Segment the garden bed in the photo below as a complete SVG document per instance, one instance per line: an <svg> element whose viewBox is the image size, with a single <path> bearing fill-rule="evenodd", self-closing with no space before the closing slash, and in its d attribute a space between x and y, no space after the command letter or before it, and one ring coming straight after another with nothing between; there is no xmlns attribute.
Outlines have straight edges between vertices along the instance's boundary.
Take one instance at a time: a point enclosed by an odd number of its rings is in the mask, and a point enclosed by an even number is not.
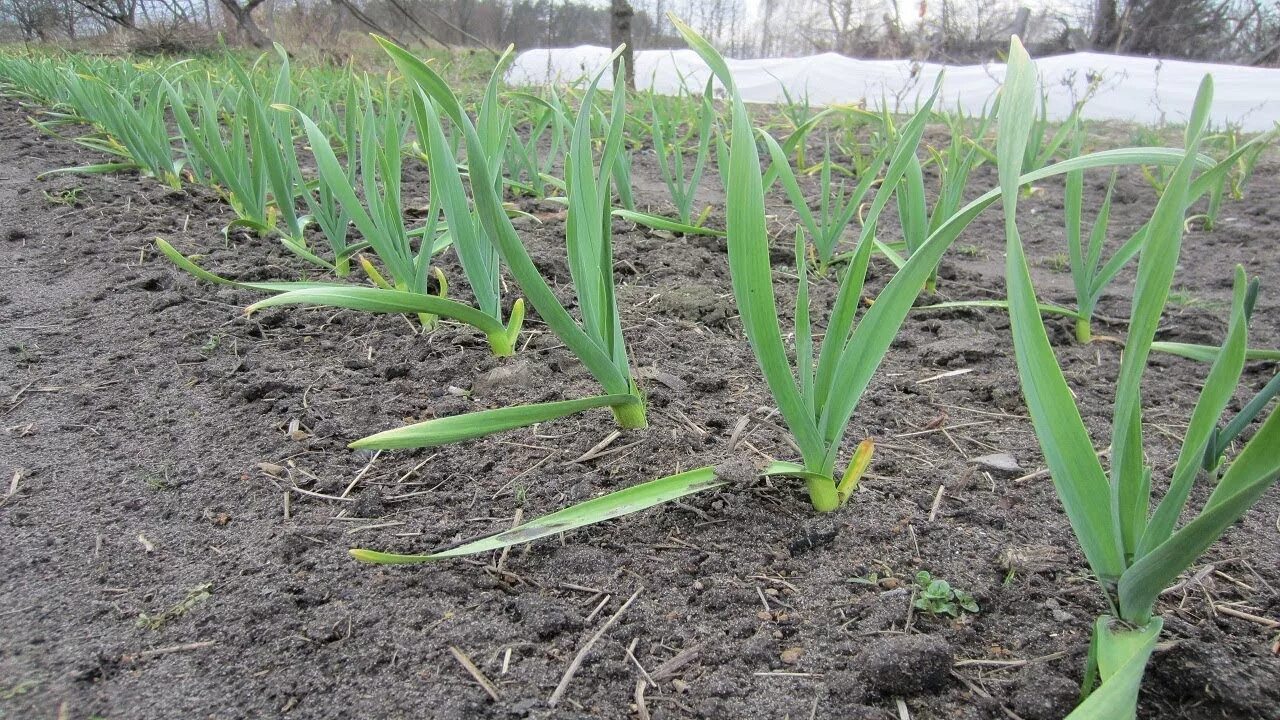
<svg viewBox="0 0 1280 720"><path fill-rule="evenodd" d="M496 360L475 331L448 323L424 336L402 318L327 309L273 308L246 319L241 312L257 295L198 282L157 255L151 242L159 235L221 274L243 279L294 278L306 268L275 242L219 233L233 216L207 188L174 191L131 175L34 177L97 157L31 129L16 102L0 104L0 232L13 274L0 292L2 456L0 515L0 718L303 717L894 718L1049 718L1061 717L1074 705L1093 618L1105 610L1050 483L1022 403L1005 317L995 310L913 312L855 415L849 442L876 437L876 457L855 498L837 514L815 516L798 482L751 482L750 464L793 456L736 318L721 239L667 236L616 223L615 256L624 331L650 402L650 427L614 438L604 410L492 438L429 450L356 454L345 443L408 420L596 392L591 376L532 318L515 359ZM1139 714L1145 718L1275 718L1280 702L1277 630L1254 619L1280 616L1280 494L1273 488L1161 603L1166 632L1148 670ZM1217 344L1225 331L1232 267L1238 261L1265 282L1252 325L1252 346L1280 346L1280 295L1267 281L1280 276L1280 166L1271 153L1260 164L1244 202L1229 202L1215 231L1190 231L1160 339ZM409 568L358 566L346 549L426 550L487 533L613 489L706 464L742 466L743 483L499 555ZM1145 391L1151 464L1168 468L1206 367L1157 355ZM967 229L942 264L940 299L999 298L1003 287L1003 230L994 208ZM1099 449L1104 447L1120 347L1109 341L1077 346L1068 320L1050 320L1050 331ZM1050 182L1023 201L1020 222L1043 298L1070 303L1059 183ZM528 202L524 238L544 275L567 285L562 217L554 206ZM954 619L913 609L915 573L923 569L974 595L981 611ZM1113 224L1130 230L1149 217L1155 194L1135 170L1118 183ZM643 205L664 197L651 158L635 159L637 200ZM1102 300L1101 315L1127 316L1130 272ZM1250 363L1237 399L1244 401L1275 373L1274 365ZM603 630L553 710L547 702L582 647ZM425 172L410 162L405 181L407 205L425 204ZM776 253L779 283L795 282L789 252ZM1096 207L1107 178L1090 176L1085 207ZM975 459L1010 454L1019 467L1000 470ZM835 283L816 281L817 307L828 307ZM875 260L870 288L882 285L891 266ZM995 185L993 170L976 171L975 187ZM485 690L459 656L492 684ZM790 225L779 201L779 234Z"/></svg>

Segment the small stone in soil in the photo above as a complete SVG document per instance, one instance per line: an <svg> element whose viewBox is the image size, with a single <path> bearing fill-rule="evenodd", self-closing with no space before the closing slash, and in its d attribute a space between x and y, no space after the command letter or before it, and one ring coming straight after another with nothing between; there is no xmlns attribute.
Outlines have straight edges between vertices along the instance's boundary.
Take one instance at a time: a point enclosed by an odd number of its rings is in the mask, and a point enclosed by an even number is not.
<svg viewBox="0 0 1280 720"><path fill-rule="evenodd" d="M651 366L649 367L642 367L637 370L637 375L646 380L653 380L676 392L684 392L687 388L688 384L678 377L670 373L661 370L656 367Z"/></svg>
<svg viewBox="0 0 1280 720"><path fill-rule="evenodd" d="M912 696L941 689L947 681L953 660L953 649L944 639L929 635L904 635L887 637L873 643L860 654L857 666L861 668L861 674L871 690L886 695Z"/></svg>
<svg viewBox="0 0 1280 720"><path fill-rule="evenodd" d="M790 665L794 665L798 663L804 654L804 649L799 647L791 647L782 651L780 658L784 664Z"/></svg>
<svg viewBox="0 0 1280 720"><path fill-rule="evenodd" d="M1074 615L1069 612L1057 608L1051 609L1050 613L1053 620L1058 623L1063 624L1074 622L1076 619Z"/></svg>
<svg viewBox="0 0 1280 720"><path fill-rule="evenodd" d="M362 491L351 506L350 516L361 518L376 518L381 517L385 510L380 489L376 487L370 487Z"/></svg>
<svg viewBox="0 0 1280 720"><path fill-rule="evenodd" d="M997 337L988 333L978 332L959 337L943 338L924 346L919 354L922 361L941 367L958 368L1001 354L998 348L1004 347Z"/></svg>
<svg viewBox="0 0 1280 720"><path fill-rule="evenodd" d="M1002 473L1014 474L1022 472L1022 468L1018 463L1015 458L1007 453L995 453L973 458L971 461L984 469Z"/></svg>
<svg viewBox="0 0 1280 720"><path fill-rule="evenodd" d="M724 324L732 314L732 310L727 299L711 287L699 284L688 285L665 288L656 299L655 307L662 313L682 319L702 323L712 327Z"/></svg>
<svg viewBox="0 0 1280 720"><path fill-rule="evenodd" d="M472 392L477 395L484 396L508 388L519 386L532 377L528 363L523 361L517 361L513 363L497 367L476 378L472 386Z"/></svg>
<svg viewBox="0 0 1280 720"><path fill-rule="evenodd" d="M731 485L748 486L758 478L758 469L750 460L741 456L736 456L714 466L714 471L717 478Z"/></svg>

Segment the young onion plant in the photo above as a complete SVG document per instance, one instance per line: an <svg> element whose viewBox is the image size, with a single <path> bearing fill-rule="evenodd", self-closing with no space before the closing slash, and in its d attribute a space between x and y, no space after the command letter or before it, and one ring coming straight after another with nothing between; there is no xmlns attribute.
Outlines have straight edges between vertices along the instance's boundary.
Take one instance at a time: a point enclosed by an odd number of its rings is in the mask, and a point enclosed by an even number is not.
<svg viewBox="0 0 1280 720"><path fill-rule="evenodd" d="M771 362L761 361L787 421L802 429L795 436L804 451L806 465L774 461L762 474L805 478L816 510L833 511L847 501L871 459L872 443L862 442L839 483L833 478L840 442L854 404L888 346L916 293L899 288L883 306L878 301L871 311L877 315L901 307L896 321L885 321L867 342L882 346L873 362L850 361L860 336L843 348L829 341L825 365L831 370L815 376L808 313L807 286L801 273L800 305L797 355L809 360L807 400L793 379L782 342L773 297L763 196L765 182L752 128L743 103L720 54L690 28L671 17L690 45L705 59L733 97L733 140L729 149L728 234L734 286L753 347ZM393 564L426 562L491 550L592 524L727 484L714 467L702 467L615 492L547 515L513 529L433 554L405 555L358 549L351 552L360 561ZM851 270L841 292L836 322L851 323L858 303L871 242L861 243L860 272ZM578 149L589 144L587 118L580 115L567 167L571 215L582 204L573 202L574 179L593 170ZM832 417L833 432L825 436L817 423L817 413ZM877 216L892 194L887 191L871 212ZM747 290L768 297L760 303L746 299ZM915 145L904 142L900 155L914 153ZM466 422L470 415L433 422L437 423ZM916 140L929 111L920 112ZM904 157L895 157L897 173L906 165ZM621 117L620 97L615 95L615 117ZM760 330L767 314L772 329ZM831 400L823 410L815 410L816 404ZM797 257L803 262L804 250L797 248ZM817 382L832 386L818 391ZM586 217L600 217L598 208ZM408 62L392 53L398 64ZM531 287L523 286L533 299ZM589 112L585 99L583 113ZM599 172L607 180L606 169Z"/></svg>
<svg viewBox="0 0 1280 720"><path fill-rule="evenodd" d="M287 304L334 306L379 313L416 313L425 325L432 325L436 316L459 320L484 332L495 356L511 355L523 321L523 302L516 300L508 323L502 320L498 255L472 212L459 179L456 159L438 122L432 125L421 118L432 110L413 96L413 113L422 126L431 179L432 201L426 225L417 244L403 222L401 194L401 160L407 122L402 104L392 101L393 94L388 86L380 118L370 94L366 90L363 111L364 125L358 142L361 153L360 171L364 202L357 196L357 187L339 161L326 135L309 117L298 111L318 168L321 184L327 186L348 214L385 268L385 275L366 259L360 263L377 287L308 288L279 294L251 305L249 310ZM442 274L429 263L442 244L435 239L441 210L445 216L447 231L479 308L448 300ZM428 292L428 274L433 269L441 291L437 296ZM496 93L494 81L490 82L490 94Z"/></svg>
<svg viewBox="0 0 1280 720"><path fill-rule="evenodd" d="M1208 205L1204 214L1195 217L1202 221L1202 225L1205 230L1212 230L1217 225L1224 199L1229 195L1231 199L1238 200L1243 199L1245 187L1251 178L1262 151L1268 147L1268 143L1250 142L1251 150L1237 159L1234 167L1210 192ZM1239 128L1228 127L1225 131L1206 138L1206 144L1224 149L1229 157L1241 146ZM1276 131L1266 134L1273 139Z"/></svg>
<svg viewBox="0 0 1280 720"><path fill-rule="evenodd" d="M352 257L370 246L367 241L351 242L349 238L352 216L334 190L340 186L321 181L306 183L301 189L301 196L307 209L305 220L316 225L320 230L331 250L333 272L341 278L350 275ZM343 110L341 118L333 117L328 124L337 132L326 133L331 139L337 137L345 151L347 184L354 187L359 170L358 140L362 123L359 89L368 90L368 81L358 82L353 75L346 79L345 99L341 105ZM302 175L296 151L291 147L285 150L285 158L298 169L298 176ZM336 115L331 106L322 103L321 108Z"/></svg>
<svg viewBox="0 0 1280 720"><path fill-rule="evenodd" d="M518 191L532 193L549 201L568 205L565 181L552 175L555 163L563 160L564 147L575 123L570 120L570 111L553 88L547 100L525 93L508 94L542 110L535 115L529 140L521 140L512 129L510 155L514 157L515 176L522 174L531 179L527 185L514 178L502 178L501 183ZM614 217L652 229L688 235L723 235L722 231L701 224L702 217L694 223L636 210L634 199L631 195L631 162L629 153L619 152L612 173L612 186L622 207L614 207L611 211ZM594 144L602 145L614 125L598 106L593 112ZM551 141L547 154L540 161L536 145L538 137L550 130ZM492 170L497 176L502 170L495 165ZM690 202L694 183L688 185ZM559 194L553 195L549 192L553 187Z"/></svg>
<svg viewBox="0 0 1280 720"><path fill-rule="evenodd" d="M83 173L108 173L131 169L154 178L174 189L180 188L184 159L176 151L167 125L168 95L161 75L150 70L132 69L118 73L119 86L98 75L80 74L71 69L63 70L66 86L66 102L81 117L98 127L101 132L76 138L75 142L88 148L118 157L118 161L62 169L52 172Z"/></svg>
<svg viewBox="0 0 1280 720"><path fill-rule="evenodd" d="M693 212L696 192L701 183L705 166L709 156L713 122L716 116L711 87L709 82L698 103L697 121L688 123L687 132L681 130L687 119L677 111L687 106L682 102L671 102L652 93L648 95L650 136L660 175L676 208L679 221L686 225L701 225L702 218L694 219ZM689 152L690 141L696 142L692 155L692 167L686 170L686 156Z"/></svg>
<svg viewBox="0 0 1280 720"><path fill-rule="evenodd" d="M1086 698L1070 716L1073 720L1134 718L1141 677L1163 624L1155 609L1160 593L1224 532L1280 477L1280 413L1273 412L1216 481L1204 507L1178 528L1222 414L1237 388L1246 357L1248 286L1243 269L1236 270L1230 323L1225 341L1216 353L1188 425L1179 456L1162 498L1153 507L1152 486L1165 472L1145 465L1142 444L1141 380L1178 261L1187 209L1193 197L1192 179L1212 97L1212 79L1203 80L1186 131L1186 152L1169 176L1140 248L1129 331L1116 388L1109 474L1104 470L1048 338L1020 238L1016 216L1021 170L1031 129L1037 77L1029 56L1015 37L1011 44L1008 71L1002 92L997 150L1007 243L1007 286L1012 335L1024 396L1056 488L1077 537L1111 610L1096 621L1085 681Z"/></svg>
<svg viewBox="0 0 1280 720"><path fill-rule="evenodd" d="M1064 198L1069 264L1075 288L1076 306L1074 310L1062 308L1059 313L1075 316L1077 341L1088 342L1092 339L1092 322L1096 305L1102 294L1122 269L1137 256L1147 239L1152 224L1144 224L1104 262L1103 252L1109 221L1114 175L1109 183L1104 200L1098 211L1092 228L1086 237L1083 228L1083 202L1084 172L1077 170L1067 174ZM1233 169L1267 146L1273 136L1265 133L1234 149L1226 158L1217 162L1194 179L1188 189L1188 206L1209 193L1211 206ZM1073 119L1074 131L1070 141L1074 157L1080 154L1084 137L1083 120ZM1157 350L1170 351L1170 344L1156 345Z"/></svg>
<svg viewBox="0 0 1280 720"><path fill-rule="evenodd" d="M1107 187L1104 199L1098 210L1086 242L1084 231L1083 205L1084 171L1077 170L1066 174L1064 200L1069 263L1076 294L1076 318L1075 329L1077 341L1083 343L1091 341L1094 307L1108 281L1121 268L1118 263L1110 273L1103 272L1102 254L1109 224L1113 193L1117 175L1113 173ZM1077 121L1078 127L1072 138L1072 157L1080 155L1084 135L1082 122Z"/></svg>
<svg viewBox="0 0 1280 720"><path fill-rule="evenodd" d="M593 102L599 77L588 87L571 133L565 165L565 182L568 208L566 231L568 263L582 319L575 321L540 274L515 229L502 201L500 172L506 129L489 114L498 112L497 106L481 104L481 116L474 122L443 78L415 56L383 38L377 38L410 85L420 136L443 138L442 117L449 120L466 149L469 183L480 227L494 243L498 254L543 321L582 362L605 390L603 395L557 402L507 407L428 421L376 434L353 443L353 447L367 449L427 447L488 435L596 408L609 407L621 428L641 428L647 425L643 396L632 377L615 296L611 230L611 171L622 149L622 119L625 115L625 92L614 92L611 115L616 119L597 159L591 138ZM460 170L455 162L442 162L433 167L433 184L448 184L461 195Z"/></svg>
<svg viewBox="0 0 1280 720"><path fill-rule="evenodd" d="M274 226L274 216L266 174L255 162L260 156L249 143L248 120L251 113L250 105L257 106L261 100L251 91L246 92L239 84L225 84L207 75L201 77L188 77L168 85L175 120L188 156L193 180L210 185L219 191L236 214L237 220L223 230L225 235L235 226L254 228L261 235L267 235ZM188 107L195 111L195 119L189 114Z"/></svg>
<svg viewBox="0 0 1280 720"><path fill-rule="evenodd" d="M928 147L929 159L938 169L940 186L938 196L932 210L928 210L922 163L917 159L909 165L897 194L899 215L904 237L903 248L909 256L917 249L919 243L935 231L960 208L972 172L984 159L979 142L986 134L994 115L985 111L978 121L975 134L970 138L966 133L966 120L963 113L943 114L949 129L950 143L944 152ZM935 266L925 284L924 291L931 293L937 290L937 267ZM904 261L882 243L880 249L897 265L901 266ZM886 117L885 126L892 128L891 118Z"/></svg>
<svg viewBox="0 0 1280 720"><path fill-rule="evenodd" d="M248 228L262 237L279 232L283 246L309 262L345 276L355 249L344 244L337 246L333 263L321 258L308 247L304 230L310 218L297 213L296 198L305 185L294 148L294 126L290 115L273 110L272 105L290 105L294 94L287 53L279 44L274 49L279 62L269 93L263 98L254 81L269 55L264 54L249 71L233 60L228 65L234 82L217 91L214 87L224 81L209 76L168 84L172 107L194 174L220 188L239 218L223 229L225 234L236 228ZM197 117L193 121L186 106L193 105Z"/></svg>
<svg viewBox="0 0 1280 720"><path fill-rule="evenodd" d="M71 57L54 58L25 53L11 54L7 52L0 56L0 92L8 96L23 98L32 103L54 108L64 103L67 95L63 72L65 67L79 62L79 58Z"/></svg>
<svg viewBox="0 0 1280 720"><path fill-rule="evenodd" d="M779 180L812 245L812 254L817 275L825 275L836 258L836 250L848 227L863 206L864 198L880 179L879 172L898 146L884 145L877 153L851 191L846 191L845 183L833 181L833 166L828 145L819 173L819 205L816 212L810 208L807 200L790 165L784 148L768 135L763 135L772 161L771 168L776 168ZM874 242L874 228L864 220L863 230ZM892 191L879 192L887 198ZM856 255L855 251L843 259L848 259Z"/></svg>
<svg viewBox="0 0 1280 720"><path fill-rule="evenodd" d="M807 142L808 138L823 120L838 113L838 108L827 108L813 115L805 122L786 135L781 144L785 156L800 152ZM729 183L730 147L727 137L731 137L732 132L717 132L715 139L717 158L717 167L723 187L727 188ZM782 164L772 162L764 171L763 179L765 191L768 192L779 179Z"/></svg>
<svg viewBox="0 0 1280 720"><path fill-rule="evenodd" d="M1068 146L1072 159L1053 166L1065 170L1064 210L1068 261L1075 293L1075 308L1041 302L1042 313L1061 315L1074 319L1077 341L1084 343L1093 340L1093 323L1096 307L1103 294L1122 270L1137 257L1147 238L1152 223L1144 223L1107 256L1106 251L1114 174L1087 234L1083 203L1085 169L1097 166L1077 164L1083 148L1084 122L1074 117ZM1189 205L1214 192L1240 162L1272 141L1274 134L1263 134L1238 147L1224 159L1216 161L1204 154L1198 154L1194 161L1202 172L1193 179L1189 187ZM1215 348L1203 345L1159 341L1152 343L1152 350L1207 362L1215 357ZM987 307L1008 308L1005 300L948 301L920 309L937 309L961 307ZM1250 360L1280 359L1280 350L1250 349L1247 354ZM1043 169L1030 174L1038 178L1046 177Z"/></svg>
<svg viewBox="0 0 1280 720"><path fill-rule="evenodd" d="M786 83L779 81L778 85L784 95L784 102L779 105L779 110L791 126L792 134L807 126L812 127L814 123L826 111L814 111L807 85L802 94L793 95ZM802 142L793 147L796 167L802 169L808 167L807 156L807 144Z"/></svg>
<svg viewBox="0 0 1280 720"><path fill-rule="evenodd" d="M1073 127L1080 116L1085 104L1096 90L1096 82L1088 87L1084 96L1073 105L1072 111L1066 120L1059 125L1055 131L1050 132L1052 124L1048 116L1049 97L1047 89L1039 89L1035 107L1028 109L1031 113L1031 121L1028 139L1023 155L1022 173L1030 172L1044 167L1050 163L1067 142ZM994 112L998 114L998 99ZM1169 166L1159 165L1157 167L1164 168Z"/></svg>
<svg viewBox="0 0 1280 720"><path fill-rule="evenodd" d="M720 54L682 22L672 20L689 44L702 57L729 93L732 118L732 136L729 148L727 222L728 252L733 290L746 334L780 412L804 461L773 472L804 478L814 509L826 513L847 502L869 460L871 445L865 441L838 482L835 478L843 437L857 405L915 299L915 290L903 290L904 284L929 257L922 252L908 271L896 276L857 323L856 318L879 217L914 157L938 88L908 122L889 154L887 170L865 219L860 238L844 276L822 340L815 346L806 273L800 272L796 303L794 368L787 354L775 301L764 201L765 184L751 121L728 68ZM785 187L796 193L781 146L767 133L761 133ZM807 253L799 233L796 244L797 265L803 267ZM863 193L872 183L864 178Z"/></svg>
<svg viewBox="0 0 1280 720"><path fill-rule="evenodd" d="M312 119L298 110L280 105L274 111L285 117L295 113L300 119L316 161L321 202L328 193L360 232L365 240L354 248L370 247L385 269L379 270L370 259L361 258L361 266L375 287L336 283L292 282L266 283L240 283L222 278L203 270L160 239L156 245L172 262L203 279L274 294L248 307L248 313L272 306L296 304L347 308L365 312L415 314L424 327L432 327L440 316L463 322L483 332L495 356L511 356L524 318L523 302L516 299L507 322L503 321L500 303L498 258L470 209L457 178L457 163L442 133L426 138L432 176L432 197L424 228L408 230L402 215L401 180L402 149L407 128L404 104L397 101L389 86L384 89L381 112L366 81L361 102L346 109L357 116L360 130L345 144L359 150L359 173L350 169L357 156L348 152L348 167L343 167L329 140ZM441 272L430 265L433 255L453 244L479 307L446 298L447 284ZM439 294L429 293L429 278L434 273ZM446 223L439 222L442 210L446 215Z"/></svg>
<svg viewBox="0 0 1280 720"><path fill-rule="evenodd" d="M828 138L833 145L837 154L847 157L846 171L857 178L874 169L874 161L886 143L890 141L888 135L889 131L884 122L886 117L893 118L886 109L880 112L872 112L856 106L835 107Z"/></svg>
<svg viewBox="0 0 1280 720"><path fill-rule="evenodd" d="M514 170L510 179L511 185L538 198L546 198L548 194L549 180L556 163L562 159L568 123L565 108L556 91L552 88L547 99L526 93L510 93L511 97L522 100L529 109L530 124L527 139L521 138L514 122L511 128L508 154L510 158L509 163ZM517 185L521 174L526 178L526 186ZM545 144L546 150L539 149Z"/></svg>

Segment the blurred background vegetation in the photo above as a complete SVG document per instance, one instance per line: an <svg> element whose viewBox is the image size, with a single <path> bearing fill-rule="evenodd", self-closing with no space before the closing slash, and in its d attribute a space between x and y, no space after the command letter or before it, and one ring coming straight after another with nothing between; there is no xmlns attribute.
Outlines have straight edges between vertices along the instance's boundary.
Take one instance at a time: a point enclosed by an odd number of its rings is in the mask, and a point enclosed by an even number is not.
<svg viewBox="0 0 1280 720"><path fill-rule="evenodd" d="M1280 0L1075 0L1065 3L1006 0L633 0L519 0L0 0L0 41L61 45L95 51L182 55L214 50L223 36L229 42L266 49L275 40L296 53L315 54L319 60L342 62L376 56L366 34L376 32L421 49L492 51L514 44L518 48L611 44L610 28L618 12L629 16L633 46L639 49L684 47L665 15L672 10L732 57L794 56L830 52L865 58L904 58L943 62L973 62L997 58L1011 31L1018 33L1038 55L1084 50L1271 66L1280 65Z"/></svg>

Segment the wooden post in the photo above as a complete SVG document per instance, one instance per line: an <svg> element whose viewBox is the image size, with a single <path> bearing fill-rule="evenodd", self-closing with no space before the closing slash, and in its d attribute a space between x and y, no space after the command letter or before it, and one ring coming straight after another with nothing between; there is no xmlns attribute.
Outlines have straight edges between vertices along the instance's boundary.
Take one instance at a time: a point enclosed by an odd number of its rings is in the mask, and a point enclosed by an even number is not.
<svg viewBox="0 0 1280 720"><path fill-rule="evenodd" d="M1024 6L1018 8L1013 22L1011 28L1011 33L1025 39L1027 35L1027 30L1031 14L1030 8Z"/></svg>
<svg viewBox="0 0 1280 720"><path fill-rule="evenodd" d="M621 45L625 45L624 51L615 63L614 69L616 75L617 61L625 64L625 82L628 89L635 90L635 83L631 23L635 12L627 0L611 0L611 13L612 17L611 32L611 45L615 48Z"/></svg>

